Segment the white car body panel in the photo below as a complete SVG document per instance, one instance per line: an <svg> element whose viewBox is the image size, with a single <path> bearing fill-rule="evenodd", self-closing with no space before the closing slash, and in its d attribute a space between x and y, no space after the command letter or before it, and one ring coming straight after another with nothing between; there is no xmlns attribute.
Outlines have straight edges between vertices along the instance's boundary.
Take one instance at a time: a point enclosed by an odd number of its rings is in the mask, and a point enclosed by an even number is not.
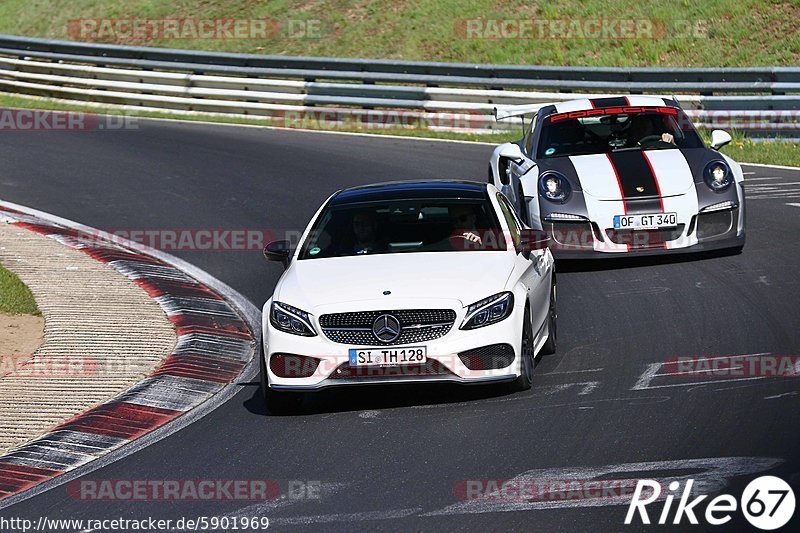
<svg viewBox="0 0 800 533"><path fill-rule="evenodd" d="M453 375L424 380L472 383L513 380L523 372L521 360L521 337L526 305L530 308L535 350L540 351L550 333L546 328L554 266L553 256L548 249L532 251L528 257L516 251L496 196L498 190L492 185L487 185L489 198L498 216L507 246L507 250L392 253L311 259L299 259L299 245L272 296L264 305L262 318L264 355L269 387L278 390L311 390L339 384L330 378L339 366L348 362L350 348L402 348L404 345L383 345L376 340L368 346L334 342L324 334L318 317L330 313L414 309L452 309L456 314L454 325L445 336L426 342L428 360L440 361ZM509 317L497 323L471 330L460 330L468 305L507 290L514 294L514 309ZM472 371L461 362L458 353L485 346L502 343L513 345L515 352L514 362L507 368ZM278 301L308 312L317 334L313 336L295 335L276 329L269 319L272 301ZM269 366L270 356L277 353L295 354L317 358L320 362L312 376L306 377L280 377ZM387 377L367 379L364 383L408 382L414 379ZM301 246L327 202L316 213L304 231Z"/></svg>
<svg viewBox="0 0 800 533"><path fill-rule="evenodd" d="M569 158L579 175L591 176L591 179L583 180L584 199L589 219L596 222L601 228L613 227L613 217L623 213L622 194L613 168L607 157L603 153L594 155L574 156ZM619 252L628 252L628 246L607 242L599 242L593 238L593 246L596 251Z"/></svg>
<svg viewBox="0 0 800 533"><path fill-rule="evenodd" d="M651 180L659 190L658 196L637 197L629 192L624 199L620 177L624 168L623 182L630 188L631 180L642 174L627 167L616 168L606 153L572 156L566 154L560 158L530 159L534 156L523 151L524 159L521 163L507 163L510 173L508 185L501 185L500 173L502 166L499 155L505 145L500 145L492 155L493 183L500 184L508 198L526 217L526 221L533 227L539 229L551 228L556 244L573 245L577 240L584 243L580 251L566 250L575 257L583 251L616 254L626 252L642 253L642 244L615 243L607 230L614 230L614 216L626 213L630 205L632 213L676 212L680 232L674 231L664 238L663 246L652 245L644 250L678 251L684 247L698 250L741 247L744 243L745 217L744 177L740 165L722 152L717 156L707 147L704 155L699 155L702 148L641 150L652 173ZM701 173L704 163L702 157L707 161L722 158L730 167L734 180L735 196L730 187L718 195L718 201L737 200L729 209L733 216L731 230L724 233L721 243L713 231L700 238L700 226L711 219L703 215L703 209L715 203L717 194L704 183ZM598 111L634 107L676 108L678 104L669 98L650 96L631 95L615 97L584 98L552 104L549 110L542 108L544 114ZM565 159L571 166L568 180L577 180L578 201L561 205L544 200L539 194L539 180L542 173L562 165ZM596 224L591 231L579 230L580 237L569 242L557 242L555 226L548 217L554 213L587 217L589 222ZM533 123L533 142L538 142L537 132L545 116L540 114ZM530 147L528 134L519 143L507 143ZM504 109L504 115L515 116L514 108ZM524 106L519 106L519 114L532 111ZM612 103L602 100L624 100L624 103ZM635 237L647 237L641 230ZM525 198L519 198L521 190Z"/></svg>

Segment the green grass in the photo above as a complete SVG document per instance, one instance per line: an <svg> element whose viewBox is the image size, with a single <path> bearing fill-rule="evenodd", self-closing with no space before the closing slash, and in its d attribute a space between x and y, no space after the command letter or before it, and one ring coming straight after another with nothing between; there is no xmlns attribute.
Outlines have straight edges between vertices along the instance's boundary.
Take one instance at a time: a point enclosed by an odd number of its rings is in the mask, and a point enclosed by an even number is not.
<svg viewBox="0 0 800 533"><path fill-rule="evenodd" d="M727 146L722 148L722 152L731 156L735 161L778 165L800 167L800 144L794 143L775 141L768 141L755 143L750 140L738 137L734 139L734 142Z"/></svg>
<svg viewBox="0 0 800 533"><path fill-rule="evenodd" d="M0 266L0 312L15 315L35 315L39 316L40 312L30 291L15 274Z"/></svg>
<svg viewBox="0 0 800 533"><path fill-rule="evenodd" d="M311 21L319 26L317 37L282 31L263 39L139 39L95 38L100 42L249 53L523 64L610 66L740 66L797 65L800 61L800 4L796 1L758 0L673 1L585 0L563 0L555 3L544 0L474 0L467 2L456 0L275 0L267 2L251 0L4 0L0 5L0 33L62 39L87 39L67 29L71 19L154 19L197 18L272 19L285 24L289 21ZM649 20L655 25L650 35L619 39L556 38L538 39L497 38L465 38L466 19L631 20Z"/></svg>

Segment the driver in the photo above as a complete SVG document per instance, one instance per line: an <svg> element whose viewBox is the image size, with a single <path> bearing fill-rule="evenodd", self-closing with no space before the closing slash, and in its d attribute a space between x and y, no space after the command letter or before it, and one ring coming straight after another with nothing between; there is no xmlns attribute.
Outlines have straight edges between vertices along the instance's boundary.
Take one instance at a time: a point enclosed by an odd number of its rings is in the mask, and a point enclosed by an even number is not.
<svg viewBox="0 0 800 533"><path fill-rule="evenodd" d="M650 116L640 114L632 117L628 132L626 147L630 147L641 146L642 141L649 137L651 141L659 140L666 143L674 144L674 137L671 133L664 132L659 135L656 130Z"/></svg>
<svg viewBox="0 0 800 533"><path fill-rule="evenodd" d="M468 205L456 205L449 208L449 213L452 229L451 242L456 246L466 247L470 245L480 247L483 243L480 233L476 227L477 223L477 215L473 207Z"/></svg>

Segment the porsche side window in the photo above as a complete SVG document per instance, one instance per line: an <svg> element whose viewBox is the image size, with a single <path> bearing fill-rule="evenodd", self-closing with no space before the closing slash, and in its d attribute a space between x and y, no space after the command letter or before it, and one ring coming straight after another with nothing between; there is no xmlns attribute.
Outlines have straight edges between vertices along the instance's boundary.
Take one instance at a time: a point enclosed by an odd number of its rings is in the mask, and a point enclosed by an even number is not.
<svg viewBox="0 0 800 533"><path fill-rule="evenodd" d="M520 251L521 247L521 227L518 220L514 214L513 209L508 202L506 198L502 193L497 193L497 199L504 217L506 221L513 240L514 246L517 251Z"/></svg>

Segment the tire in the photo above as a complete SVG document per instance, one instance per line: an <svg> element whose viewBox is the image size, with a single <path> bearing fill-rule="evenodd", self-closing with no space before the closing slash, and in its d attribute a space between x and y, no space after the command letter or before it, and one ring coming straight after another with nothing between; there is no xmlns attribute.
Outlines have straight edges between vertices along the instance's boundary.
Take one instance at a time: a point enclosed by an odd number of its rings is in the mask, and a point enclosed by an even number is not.
<svg viewBox="0 0 800 533"><path fill-rule="evenodd" d="M267 407L270 413L277 416L290 415L296 413L300 408L303 398L303 393L282 391L278 391L268 388L267 393L265 398Z"/></svg>
<svg viewBox="0 0 800 533"><path fill-rule="evenodd" d="M263 356L263 345L260 345L257 354L260 360L260 391L263 398L270 413L274 415L282 415L291 414L300 408L303 397L303 393L277 391L269 388L265 360Z"/></svg>
<svg viewBox="0 0 800 533"><path fill-rule="evenodd" d="M257 352L257 357L259 357L260 367L260 390L262 399L267 400L268 386L267 377L267 373L265 361L263 353L263 343L260 343Z"/></svg>
<svg viewBox="0 0 800 533"><path fill-rule="evenodd" d="M521 374L514 383L514 389L519 392L528 390L532 387L534 366L534 334L529 311L526 308L524 319L522 336L521 337L521 355L522 359L521 370Z"/></svg>
<svg viewBox="0 0 800 533"><path fill-rule="evenodd" d="M540 353L544 355L549 355L556 352L557 340L557 318L556 295L556 282L554 276L551 288L550 302L547 321L548 337Z"/></svg>

